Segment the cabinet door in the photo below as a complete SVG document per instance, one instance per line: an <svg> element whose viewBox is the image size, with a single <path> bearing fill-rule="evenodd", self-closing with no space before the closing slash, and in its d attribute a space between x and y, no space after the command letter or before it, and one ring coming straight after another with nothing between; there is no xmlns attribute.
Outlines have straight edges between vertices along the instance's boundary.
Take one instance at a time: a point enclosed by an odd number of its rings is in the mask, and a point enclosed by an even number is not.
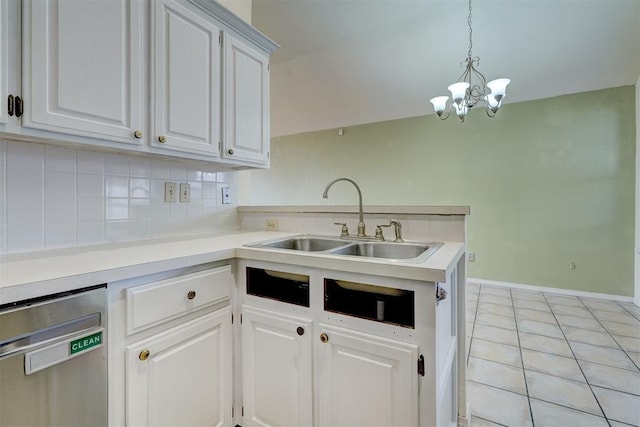
<svg viewBox="0 0 640 427"><path fill-rule="evenodd" d="M231 316L229 308L225 308L164 332L127 348L127 426L231 426L232 392L232 369Z"/></svg>
<svg viewBox="0 0 640 427"><path fill-rule="evenodd" d="M8 65L8 59L9 37L8 26L9 22L8 15L9 1L0 1L0 124L6 124L8 120L7 98L10 94L8 90L8 74L9 70Z"/></svg>
<svg viewBox="0 0 640 427"><path fill-rule="evenodd" d="M140 145L141 140L134 137L134 133L143 129L141 110L142 94L142 60L144 56L142 45L142 0L24 0L23 5L23 92L25 103L22 125L28 127Z"/></svg>
<svg viewBox="0 0 640 427"><path fill-rule="evenodd" d="M333 427L344 426L401 426L418 425L418 378L417 367L418 349L416 345L396 341L335 327L320 325L319 334L323 334L317 344L318 354L316 379L319 385L319 417L320 425Z"/></svg>
<svg viewBox="0 0 640 427"><path fill-rule="evenodd" d="M264 310L260 310L244 306L242 322L243 368L243 388L244 426L312 426L312 359L311 320L286 316Z"/></svg>
<svg viewBox="0 0 640 427"><path fill-rule="evenodd" d="M172 150L217 156L219 151L220 132L220 104L221 66L220 29L209 20L203 18L173 0L158 0L150 2L152 7L154 44L152 61L154 82L154 117L152 145Z"/></svg>
<svg viewBox="0 0 640 427"><path fill-rule="evenodd" d="M268 55L225 33L225 75L224 88L225 110L224 147L223 154L225 158L256 163L267 163L269 158L270 135L269 126L269 71L268 67L269 59Z"/></svg>
<svg viewBox="0 0 640 427"><path fill-rule="evenodd" d="M0 0L0 125L3 130L12 132L20 129L20 120L15 113L15 104L12 105L14 110L9 116L9 94L14 98L18 96L22 97L20 72L21 68L21 5L20 0Z"/></svg>

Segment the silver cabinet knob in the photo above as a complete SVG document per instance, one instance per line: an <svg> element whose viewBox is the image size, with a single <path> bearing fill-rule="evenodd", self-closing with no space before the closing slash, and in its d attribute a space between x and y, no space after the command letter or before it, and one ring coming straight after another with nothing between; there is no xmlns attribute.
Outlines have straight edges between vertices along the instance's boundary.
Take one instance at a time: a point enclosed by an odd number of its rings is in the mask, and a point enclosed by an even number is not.
<svg viewBox="0 0 640 427"><path fill-rule="evenodd" d="M161 143L165 143L166 141L166 137L162 135L158 137L158 141Z"/></svg>
<svg viewBox="0 0 640 427"><path fill-rule="evenodd" d="M143 132L139 130L135 130L137 131L134 131L133 136L137 139L141 139L143 136Z"/></svg>
<svg viewBox="0 0 640 427"><path fill-rule="evenodd" d="M320 341L323 343L327 343L329 340L329 338L327 334L326 333L322 333L320 336Z"/></svg>
<svg viewBox="0 0 640 427"><path fill-rule="evenodd" d="M234 154L234 150L232 149L228 149L228 151L227 151L229 155L233 155Z"/></svg>

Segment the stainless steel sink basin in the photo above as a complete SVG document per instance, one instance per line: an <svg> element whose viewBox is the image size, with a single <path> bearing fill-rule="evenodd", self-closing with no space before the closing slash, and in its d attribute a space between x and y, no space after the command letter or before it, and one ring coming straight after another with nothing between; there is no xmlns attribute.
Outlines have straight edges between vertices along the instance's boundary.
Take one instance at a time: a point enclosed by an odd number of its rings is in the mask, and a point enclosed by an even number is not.
<svg viewBox="0 0 640 427"><path fill-rule="evenodd" d="M349 244L349 242L344 240L310 236L300 236L296 237L288 238L251 245L250 246L267 248L282 249L286 249L300 251L307 251L312 252L325 251Z"/></svg>
<svg viewBox="0 0 640 427"><path fill-rule="evenodd" d="M378 242L356 242L348 246L341 247L331 251L333 254L351 255L367 257L391 259L408 259L415 258L419 256L431 247L424 244L402 243Z"/></svg>
<svg viewBox="0 0 640 427"><path fill-rule="evenodd" d="M399 243L380 241L364 241L308 235L304 235L250 244L246 246L268 249L279 249L309 252L315 252L320 254L374 258L415 263L424 261L440 247L443 243L435 242L422 243L414 242Z"/></svg>

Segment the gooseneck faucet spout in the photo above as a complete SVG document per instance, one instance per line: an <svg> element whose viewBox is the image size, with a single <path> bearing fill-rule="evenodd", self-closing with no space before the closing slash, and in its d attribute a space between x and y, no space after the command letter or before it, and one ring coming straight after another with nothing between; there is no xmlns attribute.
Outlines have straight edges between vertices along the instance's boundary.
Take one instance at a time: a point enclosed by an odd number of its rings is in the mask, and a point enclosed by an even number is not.
<svg viewBox="0 0 640 427"><path fill-rule="evenodd" d="M357 237L366 237L365 226L363 219L363 213L362 194L360 189L357 183L353 180L345 177L341 177L334 180L329 183L326 187L323 193L323 198L328 198L328 192L331 186L335 183L339 181L346 181L352 183L355 187L357 191L358 195L359 203L359 219Z"/></svg>

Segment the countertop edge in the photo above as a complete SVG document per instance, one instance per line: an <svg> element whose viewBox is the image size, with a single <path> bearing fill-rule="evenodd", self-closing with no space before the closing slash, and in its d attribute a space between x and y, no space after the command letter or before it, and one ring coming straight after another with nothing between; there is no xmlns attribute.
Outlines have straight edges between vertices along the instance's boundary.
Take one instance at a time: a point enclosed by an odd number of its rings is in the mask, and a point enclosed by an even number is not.
<svg viewBox="0 0 640 427"><path fill-rule="evenodd" d="M316 268L350 271L356 273L395 277L405 279L434 282L444 282L452 264L462 256L465 246L463 242L447 242L425 262L415 264L378 260L346 259L338 255L302 253L248 247L244 244L301 234L277 232L240 232L232 235L180 239L173 242L142 243L138 245L122 247L117 258L105 259L105 255L113 256L114 248L107 246L79 254L52 251L50 255L0 264L0 305L76 289L188 267L224 260L243 259L291 263Z"/></svg>
<svg viewBox="0 0 640 427"><path fill-rule="evenodd" d="M365 214L386 214L409 215L470 215L471 211L470 206L421 206L417 205L413 206L389 206L375 205L373 206L363 206L363 210ZM311 205L307 206L299 205L292 205L266 206L238 206L237 211L241 213L358 213L358 206L352 205Z"/></svg>

